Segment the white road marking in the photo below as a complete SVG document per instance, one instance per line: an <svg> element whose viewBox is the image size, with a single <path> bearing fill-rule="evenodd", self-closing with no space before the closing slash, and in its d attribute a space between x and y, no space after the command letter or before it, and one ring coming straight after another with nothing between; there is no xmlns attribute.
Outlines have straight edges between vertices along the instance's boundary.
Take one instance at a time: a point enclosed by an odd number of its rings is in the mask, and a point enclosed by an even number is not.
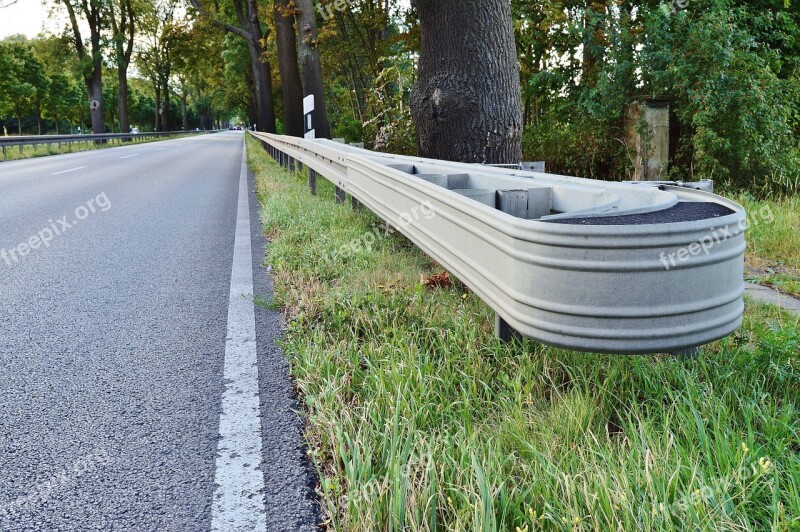
<svg viewBox="0 0 800 532"><path fill-rule="evenodd" d="M120 159L125 159L133 157L140 155L141 154L136 153L136 154L129 155L120 157Z"/></svg>
<svg viewBox="0 0 800 532"><path fill-rule="evenodd" d="M81 166L79 167L52 173L49 175L57 175L66 173L82 169L86 168L86 166Z"/></svg>
<svg viewBox="0 0 800 532"><path fill-rule="evenodd" d="M223 376L225 384L222 400L215 471L215 492L213 497L211 530L215 531L246 532L266 531L265 480L261 470L262 456L262 442L253 291L252 257L246 155L243 150L239 187L237 219L234 246Z"/></svg>
<svg viewBox="0 0 800 532"><path fill-rule="evenodd" d="M165 148L159 148L155 151L161 151L167 149Z"/></svg>

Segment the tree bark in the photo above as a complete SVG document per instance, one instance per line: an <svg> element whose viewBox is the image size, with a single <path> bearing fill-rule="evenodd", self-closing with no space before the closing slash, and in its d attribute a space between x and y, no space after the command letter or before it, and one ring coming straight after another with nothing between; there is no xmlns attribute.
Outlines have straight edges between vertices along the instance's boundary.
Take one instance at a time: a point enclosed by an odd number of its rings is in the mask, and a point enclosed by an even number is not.
<svg viewBox="0 0 800 532"><path fill-rule="evenodd" d="M290 0L274 0L274 10L276 30L276 39L278 50L278 58L283 98L283 114L285 134L298 137L303 137L304 130L303 123L303 89L298 66L297 43L293 14L289 6Z"/></svg>
<svg viewBox="0 0 800 532"><path fill-rule="evenodd" d="M315 13L314 13L312 0L295 0L300 10L297 18L297 22L300 41L299 46L299 57L302 70L303 88L303 93L306 97L310 95L314 95L314 121L313 125L317 138L331 138L328 116L324 98L324 87L320 55L317 45L318 38Z"/></svg>
<svg viewBox="0 0 800 532"><path fill-rule="evenodd" d="M130 126L128 106L128 101L129 95L128 87L127 72L120 69L118 73L119 92L118 95L118 110L120 129L120 133L130 133Z"/></svg>
<svg viewBox="0 0 800 532"><path fill-rule="evenodd" d="M410 103L418 137L420 156L473 163L503 164L520 163L522 156L521 144L522 126L520 82L510 7L508 0L411 0L419 15L421 32L421 48L418 79L413 89Z"/></svg>
<svg viewBox="0 0 800 532"><path fill-rule="evenodd" d="M154 105L154 132L160 131L160 115L161 105L160 84L156 81L154 84L154 94L155 98Z"/></svg>
<svg viewBox="0 0 800 532"><path fill-rule="evenodd" d="M168 82L168 76L162 80L163 106L163 112L161 120L162 124L162 129L165 131L171 131L170 108L170 92Z"/></svg>
<svg viewBox="0 0 800 532"><path fill-rule="evenodd" d="M89 96L90 114L93 134L102 134L106 132L103 113L102 96L102 70L98 60L98 65L92 69L92 72L86 81L87 91Z"/></svg>

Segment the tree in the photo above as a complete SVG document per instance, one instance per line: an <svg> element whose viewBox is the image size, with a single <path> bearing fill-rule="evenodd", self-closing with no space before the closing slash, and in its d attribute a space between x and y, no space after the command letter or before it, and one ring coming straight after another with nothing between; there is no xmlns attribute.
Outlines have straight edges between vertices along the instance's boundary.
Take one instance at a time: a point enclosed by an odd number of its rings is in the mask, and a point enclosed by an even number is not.
<svg viewBox="0 0 800 532"><path fill-rule="evenodd" d="M64 119L69 117L72 110L77 107L82 105L82 100L79 87L75 84L71 78L63 74L56 74L50 77L50 84L43 111L45 116L52 119L55 125L56 134L60 134L60 122Z"/></svg>
<svg viewBox="0 0 800 532"><path fill-rule="evenodd" d="M281 84L283 96L283 117L285 134L302 138L304 129L303 124L303 90L298 66L297 43L294 21L294 2L290 0L274 0L274 11L279 68L281 77Z"/></svg>
<svg viewBox="0 0 800 532"><path fill-rule="evenodd" d="M114 59L117 67L118 85L118 115L120 126L120 132L125 133L130 132L128 83L127 73L130 63L134 45L135 27L135 15L131 0L108 0L109 18L111 24Z"/></svg>
<svg viewBox="0 0 800 532"><path fill-rule="evenodd" d="M306 97L310 95L314 96L314 127L317 138L331 138L327 109L324 96L324 88L320 54L318 48L318 39L316 19L312 0L296 0L298 8L297 21L299 44L298 48L300 64L302 69L303 93Z"/></svg>
<svg viewBox="0 0 800 532"><path fill-rule="evenodd" d="M412 0L412 5L418 10L422 35L418 78L412 92L411 105L419 141L420 156L475 163L518 163L522 157L521 145L522 125L519 74L509 2L505 0Z"/></svg>
<svg viewBox="0 0 800 532"><path fill-rule="evenodd" d="M6 110L13 112L17 120L17 126L18 134L22 135L22 119L27 113L32 111L36 114L38 130L41 135L41 108L47 93L49 81L45 74L41 64L34 55L32 47L28 40L16 40L0 43L0 56L4 56L0 64L0 73L4 74L3 82L0 86L0 106L5 106Z"/></svg>
<svg viewBox="0 0 800 532"><path fill-rule="evenodd" d="M76 51L83 65L83 76L88 97L93 133L101 134L106 132L103 116L102 75L103 52L102 47L102 34L104 20L103 16L104 8L101 0L55 0L65 6L68 13ZM80 15L90 29L89 50L87 51L81 34L78 16Z"/></svg>
<svg viewBox="0 0 800 532"><path fill-rule="evenodd" d="M144 38L136 55L136 61L140 71L146 75L152 85L155 98L154 121L154 131L170 131L170 81L173 66L172 49L183 30L180 23L175 22L175 14L176 4L169 0L151 3L151 9L141 12L138 17L140 32Z"/></svg>
<svg viewBox="0 0 800 532"><path fill-rule="evenodd" d="M210 22L219 28L243 38L247 44L251 59L250 65L251 73L255 88L258 112L257 130L273 133L276 131L275 124L275 115L272 94L271 66L263 60L264 53L263 42L265 36L260 20L256 0L233 0L233 6L239 26L221 20L207 10L200 4L200 0L190 0L193 7Z"/></svg>

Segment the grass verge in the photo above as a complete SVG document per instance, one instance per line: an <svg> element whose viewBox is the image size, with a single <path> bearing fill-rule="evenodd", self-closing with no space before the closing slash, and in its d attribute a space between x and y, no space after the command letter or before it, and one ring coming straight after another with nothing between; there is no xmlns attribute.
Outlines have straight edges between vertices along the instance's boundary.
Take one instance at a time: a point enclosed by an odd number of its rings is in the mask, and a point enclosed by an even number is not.
<svg viewBox="0 0 800 532"><path fill-rule="evenodd" d="M748 195L739 195L735 199L746 207L751 224L747 236L748 245L746 267L746 275L749 281L774 287L785 293L800 297L800 222L800 196L790 196L779 199L759 201Z"/></svg>
<svg viewBox="0 0 800 532"><path fill-rule="evenodd" d="M127 146L184 137L187 135L173 135L162 137L143 139L137 139L122 143L117 143L116 141L103 144L95 144L92 140L90 135L86 135L86 141L78 143L65 143L59 147L58 145L46 145L42 144L35 147L31 145L27 146L23 146L21 153L17 146L9 146L6 150L5 160L0 151L0 162L17 160L76 152L81 152L120 146Z"/></svg>
<svg viewBox="0 0 800 532"><path fill-rule="evenodd" d="M704 355L693 363L669 357L598 356L548 348L528 341L506 346L493 338L493 314L476 296L455 285L430 291L422 286L419 276L442 270L399 235L377 238L373 214L334 204L330 185L319 180L319 196L311 197L302 178L288 173L268 158L258 142L248 136L248 159L256 174L265 228L271 240L266 261L273 266L276 303L287 313L288 327L284 348L309 421L307 436L321 477L320 494L332 530L604 530L608 529L795 530L800 526L800 329L798 319L766 306L750 305L740 332L707 348Z"/></svg>

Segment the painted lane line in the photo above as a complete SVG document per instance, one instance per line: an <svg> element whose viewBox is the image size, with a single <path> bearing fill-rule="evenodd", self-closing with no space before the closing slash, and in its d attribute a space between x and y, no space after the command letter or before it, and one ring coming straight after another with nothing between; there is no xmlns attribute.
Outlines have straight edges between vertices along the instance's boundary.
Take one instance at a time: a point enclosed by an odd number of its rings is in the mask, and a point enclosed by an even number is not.
<svg viewBox="0 0 800 532"><path fill-rule="evenodd" d="M159 148L155 151L162 151L166 149L167 148Z"/></svg>
<svg viewBox="0 0 800 532"><path fill-rule="evenodd" d="M79 167L52 173L49 175L58 175L74 171L86 168L86 166L81 166Z"/></svg>
<svg viewBox="0 0 800 532"><path fill-rule="evenodd" d="M222 398L217 455L215 461L215 491L213 496L211 530L253 532L266 531L265 480L261 470L262 456L262 442L253 291L252 257L246 155L243 148L239 185L238 205L233 257L223 375L225 386Z"/></svg>
<svg viewBox="0 0 800 532"><path fill-rule="evenodd" d="M133 157L140 155L141 154L136 153L136 154L129 155L120 157L120 159L125 159Z"/></svg>

